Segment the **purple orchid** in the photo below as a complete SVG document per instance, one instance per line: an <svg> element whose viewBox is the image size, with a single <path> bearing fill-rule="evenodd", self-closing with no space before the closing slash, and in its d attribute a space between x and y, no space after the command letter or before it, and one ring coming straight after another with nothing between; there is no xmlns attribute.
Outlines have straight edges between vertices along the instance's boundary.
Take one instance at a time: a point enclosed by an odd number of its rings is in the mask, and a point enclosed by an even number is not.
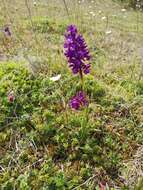
<svg viewBox="0 0 143 190"><path fill-rule="evenodd" d="M88 101L84 92L80 91L76 94L76 95L72 97L69 103L70 107L73 109L78 110L83 107L88 105Z"/></svg>
<svg viewBox="0 0 143 190"><path fill-rule="evenodd" d="M12 35L9 27L7 26L4 28L4 32L6 36L11 36Z"/></svg>
<svg viewBox="0 0 143 190"><path fill-rule="evenodd" d="M75 25L70 25L69 27L68 25L67 31L65 35L65 41L64 45L65 51L65 55L67 58L69 65L69 66L72 70L73 74L77 74L78 73L82 76L83 73L86 74L90 73L90 63L85 63L90 60L89 50L88 49L84 39L82 35L79 34Z"/></svg>

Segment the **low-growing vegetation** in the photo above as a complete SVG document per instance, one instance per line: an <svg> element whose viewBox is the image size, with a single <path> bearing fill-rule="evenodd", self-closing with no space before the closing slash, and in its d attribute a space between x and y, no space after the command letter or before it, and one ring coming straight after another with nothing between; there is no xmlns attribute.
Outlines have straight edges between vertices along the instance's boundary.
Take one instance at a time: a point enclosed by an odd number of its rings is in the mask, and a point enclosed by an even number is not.
<svg viewBox="0 0 143 190"><path fill-rule="evenodd" d="M103 2L91 0L71 1L58 0L46 1L42 0L36 1L5 0L0 2L1 9L0 22L0 137L0 189L5 190L116 190L143 190L143 150L142 146L143 138L143 47L142 41L143 29L143 13L138 9L126 9L125 2L120 2L108 0Z"/></svg>

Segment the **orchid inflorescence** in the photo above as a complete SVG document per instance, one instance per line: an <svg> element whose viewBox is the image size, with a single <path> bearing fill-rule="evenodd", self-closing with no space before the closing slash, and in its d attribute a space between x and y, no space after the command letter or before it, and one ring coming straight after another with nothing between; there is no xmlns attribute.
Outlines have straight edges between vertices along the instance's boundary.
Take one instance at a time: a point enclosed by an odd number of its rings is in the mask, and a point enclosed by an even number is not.
<svg viewBox="0 0 143 190"><path fill-rule="evenodd" d="M65 38L64 49L65 49L64 53L68 61L69 66L72 70L73 74L79 74L82 81L83 84L83 74L89 74L90 72L90 65L89 61L91 58L90 54L85 41L82 35L78 33L77 27L74 25L69 25L65 34ZM83 107L88 105L88 101L85 92L83 92L83 85L82 87L82 91L77 92L77 94L71 98L70 102L69 103L70 107L76 110L78 110Z"/></svg>
<svg viewBox="0 0 143 190"><path fill-rule="evenodd" d="M69 27L68 25L67 32L65 34L65 41L64 45L65 51L65 55L67 58L69 65L69 66L72 70L73 74L78 74L76 73L83 74L81 73L88 74L90 71L90 63L86 63L86 61L89 61L91 57L90 58L89 51L85 42L84 38L79 34L77 29L75 25L70 25Z"/></svg>
<svg viewBox="0 0 143 190"><path fill-rule="evenodd" d="M79 91L78 93L77 91L77 94L71 98L70 103L69 103L71 108L76 109L74 110L78 110L83 106L88 106L88 102L85 94L83 91Z"/></svg>

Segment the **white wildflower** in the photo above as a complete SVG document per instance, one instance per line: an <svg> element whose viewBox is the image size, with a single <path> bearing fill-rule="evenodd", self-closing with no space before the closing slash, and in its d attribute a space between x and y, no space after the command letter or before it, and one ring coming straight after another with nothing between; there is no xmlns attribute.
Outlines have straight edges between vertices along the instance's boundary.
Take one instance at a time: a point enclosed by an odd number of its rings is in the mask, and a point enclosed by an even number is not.
<svg viewBox="0 0 143 190"><path fill-rule="evenodd" d="M60 80L61 76L61 74L58 74L58 75L50 78L51 81L55 82L59 80Z"/></svg>
<svg viewBox="0 0 143 190"><path fill-rule="evenodd" d="M122 12L126 12L126 9L121 9Z"/></svg>
<svg viewBox="0 0 143 190"><path fill-rule="evenodd" d="M91 11L89 13L92 15L95 13Z"/></svg>
<svg viewBox="0 0 143 190"><path fill-rule="evenodd" d="M113 32L110 30L105 32L107 34L111 34Z"/></svg>
<svg viewBox="0 0 143 190"><path fill-rule="evenodd" d="M36 6L37 4L37 2L35 1L33 1L33 5Z"/></svg>
<svg viewBox="0 0 143 190"><path fill-rule="evenodd" d="M106 18L105 16L100 19L104 20L106 19Z"/></svg>

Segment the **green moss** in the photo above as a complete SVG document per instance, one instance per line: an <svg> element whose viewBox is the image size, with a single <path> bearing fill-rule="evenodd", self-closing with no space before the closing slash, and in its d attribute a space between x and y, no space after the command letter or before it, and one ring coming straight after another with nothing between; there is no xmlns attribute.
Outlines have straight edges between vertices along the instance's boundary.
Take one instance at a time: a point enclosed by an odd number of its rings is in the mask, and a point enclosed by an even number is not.
<svg viewBox="0 0 143 190"><path fill-rule="evenodd" d="M143 95L143 81L141 81L137 83L137 94L139 95Z"/></svg>
<svg viewBox="0 0 143 190"><path fill-rule="evenodd" d="M93 77L88 77L87 79L86 77L85 84L85 90L86 90L88 95L89 95L92 100L92 98L96 101L100 101L104 96L105 98L106 92L105 87L102 87L104 86L99 83L101 82L99 82Z"/></svg>

